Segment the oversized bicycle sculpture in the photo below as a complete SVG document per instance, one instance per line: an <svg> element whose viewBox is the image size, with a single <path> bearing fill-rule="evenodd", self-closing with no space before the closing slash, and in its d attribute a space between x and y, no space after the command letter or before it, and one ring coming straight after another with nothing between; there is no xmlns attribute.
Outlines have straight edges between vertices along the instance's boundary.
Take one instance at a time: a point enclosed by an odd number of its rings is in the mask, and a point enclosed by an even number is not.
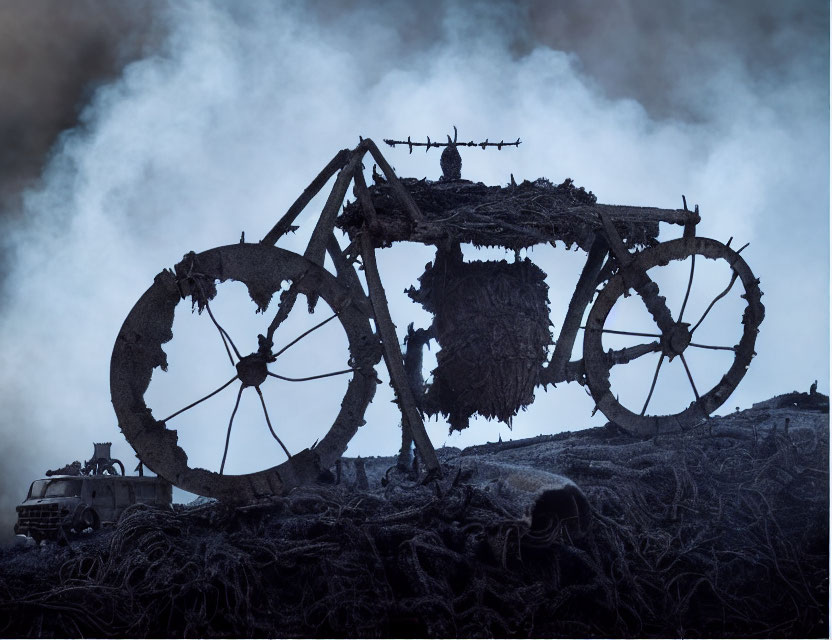
<svg viewBox="0 0 832 640"><path fill-rule="evenodd" d="M372 140L362 139L354 150L340 150L260 242L234 244L187 255L173 270L163 270L129 313L116 340L111 363L111 395L120 428L145 465L183 490L236 503L278 495L315 480L342 455L361 424L378 382L375 367L384 359L402 416L401 462L406 462L413 443L429 474L440 468L423 423L423 415L445 415L452 429L463 429L474 414L508 421L532 401L537 387L574 380L586 386L606 418L633 434L648 435L689 429L704 422L733 392L753 359L756 336L764 316L759 283L740 254L722 242L694 235L699 211L597 204L593 195L567 181L557 187L545 180L491 187L461 179L458 146L515 147L521 143L457 142L456 136L444 143L385 140L392 146L443 148L439 181L399 179ZM154 368L167 366L163 344L171 340L175 307L188 302L214 322L235 372L225 384L160 421L144 400ZM260 387L274 378L301 382L336 375L350 376L338 416L323 439L291 455L276 431ZM558 240L589 252L552 350L545 272L528 260L464 262L459 244L493 245L516 251ZM435 316L431 327L408 331L403 355L376 263L375 250L403 240L436 246L436 258L408 294ZM220 473L190 466L173 428L177 416L234 384L239 388L226 432ZM289 459L269 469L241 475L224 474L225 461L241 394L250 386L260 398L265 424ZM303 345L323 325L336 318L345 329L350 355L342 370L291 379L268 369L288 349ZM210 304L224 281L241 281L260 311L274 313L265 335L258 335L258 351L243 355L212 312ZM743 290L742 335L736 345L701 345L694 336L702 321L739 280ZM664 362L679 358L690 384L692 402L667 415L650 414L650 403ZM623 406L611 382L610 370L649 355L659 358L643 406ZM694 323L684 317L699 258L728 265L728 283ZM303 256L274 246L288 232L303 209L335 173L337 177ZM712 389L698 389L684 354L691 349L731 352L732 364ZM691 265L683 304L674 316L648 271L688 259ZM615 303L635 291L655 325L648 331L619 331L606 326ZM301 334L277 343L277 334L301 295L311 311L321 300L332 309L330 317ZM431 384L422 379L422 350L432 338L440 347ZM641 344L604 351L602 335L639 336ZM683 226L682 238L657 243L659 222ZM368 153L381 170L368 188L361 163ZM583 329L583 359L570 361L574 343ZM334 234L336 227L347 233L350 242L344 249ZM341 209L351 182L357 200ZM355 266L359 262L366 278L366 294ZM323 268L328 253L336 273Z"/></svg>

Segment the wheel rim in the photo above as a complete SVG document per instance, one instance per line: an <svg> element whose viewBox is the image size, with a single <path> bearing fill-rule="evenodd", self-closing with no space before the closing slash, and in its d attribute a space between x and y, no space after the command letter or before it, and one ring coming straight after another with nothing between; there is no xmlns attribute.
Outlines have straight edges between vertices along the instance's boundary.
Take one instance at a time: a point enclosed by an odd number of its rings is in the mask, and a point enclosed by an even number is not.
<svg viewBox="0 0 832 640"><path fill-rule="evenodd" d="M82 517L82 530L89 528L96 529L96 515L93 511L88 509L84 513Z"/></svg>
<svg viewBox="0 0 832 640"><path fill-rule="evenodd" d="M80 533L89 528L96 529L96 515L93 510L89 508L85 508L78 517L77 523L73 526L73 530L77 533Z"/></svg>
<svg viewBox="0 0 832 640"><path fill-rule="evenodd" d="M697 257L726 262L731 270L731 282L725 292L715 298L702 317L689 333L693 333L714 305L733 287L735 280L739 280L744 290L745 307L742 316L742 335L738 343L733 346L734 358L730 367L717 384L704 393L698 392L683 354L689 346L700 346L691 342L691 336L685 334L687 323L678 323L651 343L645 343L640 351L624 349L611 353L603 351L602 334L613 332L604 327L613 306L629 289L621 272L611 279L599 295L591 309L587 320L584 338L584 361L588 385L597 406L609 420L636 434L647 435L688 429L699 424L727 400L745 374L754 355L754 345L764 314L759 283L742 257L724 244L711 239L698 237L679 239L663 243L636 255L627 270L643 273L654 267L666 266L671 261L691 259L692 264ZM661 353L643 413L636 413L619 402L610 384L611 359L623 359L642 356L648 353ZM645 413L664 359L679 355L697 399L679 413L664 415L652 415ZM680 316L684 311L693 280L693 266Z"/></svg>
<svg viewBox="0 0 832 640"><path fill-rule="evenodd" d="M198 265L199 274L191 278L184 277L178 264L177 273L167 270L161 272L129 313L119 333L111 359L111 396L120 427L126 438L146 466L179 488L196 494L239 503L284 493L293 487L315 480L322 469L329 468L342 453L364 419L363 415L375 391L376 377L374 366L381 358L378 342L370 326L368 313L331 274L299 255L267 245L237 244L186 256L191 265ZM351 377L339 412L328 432L317 444L296 454L283 463L262 471L238 475L228 475L189 466L187 453L178 445L178 433L154 417L144 400L154 369L167 367L167 357L161 346L173 338L174 309L181 302L187 304L187 294L197 300L194 285L214 291L204 299L209 301L216 293L215 282L240 281L247 287L252 298L263 310L280 308L279 303L268 304L286 281L309 299L320 299L330 306L345 331L349 348ZM238 360L236 367L240 395L246 386L254 386L259 378L248 373Z"/></svg>

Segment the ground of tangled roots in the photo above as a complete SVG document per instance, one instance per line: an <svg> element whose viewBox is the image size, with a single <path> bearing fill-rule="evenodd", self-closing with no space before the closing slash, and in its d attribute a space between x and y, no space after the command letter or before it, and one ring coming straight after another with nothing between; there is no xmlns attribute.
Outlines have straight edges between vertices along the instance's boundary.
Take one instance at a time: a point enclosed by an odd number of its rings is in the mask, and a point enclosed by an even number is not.
<svg viewBox="0 0 832 640"><path fill-rule="evenodd" d="M380 480L392 459L365 460L370 489L359 489L346 470L340 484L305 488L268 506L238 510L214 504L159 510L138 506L131 508L116 526L60 544L0 550L0 635L24 637L303 636L722 637L828 637L829 499L828 397L790 393L709 423L688 434L645 439L627 436L610 427L460 450L442 449L444 476L425 485L391 471L382 487ZM536 531L489 484L471 484L457 471L465 457L555 471L576 481L588 499L592 517L584 533L556 524Z"/></svg>

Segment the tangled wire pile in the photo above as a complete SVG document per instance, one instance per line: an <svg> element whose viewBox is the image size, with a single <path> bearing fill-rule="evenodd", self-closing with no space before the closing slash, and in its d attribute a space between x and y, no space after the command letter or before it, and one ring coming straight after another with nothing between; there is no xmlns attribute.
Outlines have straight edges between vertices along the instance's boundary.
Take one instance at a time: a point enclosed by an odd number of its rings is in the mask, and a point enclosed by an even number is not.
<svg viewBox="0 0 832 640"><path fill-rule="evenodd" d="M344 485L304 488L270 505L238 511L215 504L164 511L138 506L131 508L112 532L99 532L84 542L26 550L5 549L0 556L0 634L7 636L330 636L531 636L564 637L700 636L823 637L828 629L828 416L798 409L752 410L715 420L697 433L643 440L602 428L462 451L443 449L444 477L427 485L391 473L385 486L362 491ZM590 527L580 538L558 523L536 530L492 484L472 484L460 468L470 453L498 462L552 469L568 475L582 487L593 509ZM390 460L367 461L372 487Z"/></svg>

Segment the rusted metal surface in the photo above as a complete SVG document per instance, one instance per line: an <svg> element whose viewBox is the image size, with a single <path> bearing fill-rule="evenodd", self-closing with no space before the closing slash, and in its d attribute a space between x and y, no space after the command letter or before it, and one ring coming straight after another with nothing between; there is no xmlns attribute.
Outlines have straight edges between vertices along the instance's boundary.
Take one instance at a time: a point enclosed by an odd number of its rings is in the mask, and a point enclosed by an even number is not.
<svg viewBox="0 0 832 640"><path fill-rule="evenodd" d="M722 243L708 238L694 237L669 241L634 256L627 269L613 277L599 295L590 311L584 335L584 361L588 385L599 409L613 422L633 433L648 435L688 429L700 423L725 402L743 377L754 355L754 345L765 312L762 304L759 283L742 257ZM693 256L725 262L730 267L731 278L729 288L738 278L744 290L745 307L741 319L743 332L739 343L733 347L734 355L733 363L718 383L710 390L700 394L691 379L695 401L676 415L651 415L643 411L639 414L623 406L616 398L615 390L610 387L609 373L616 360L603 350L602 337L606 320L615 302L627 292L634 274L641 274L652 268L673 261L686 260ZM697 345L690 340L697 326L692 329L680 325L687 323L675 323L663 332L661 339L631 349L640 350L640 354L661 353L663 357L684 357L684 351Z"/></svg>
<svg viewBox="0 0 832 640"><path fill-rule="evenodd" d="M163 345L171 340L174 311L178 304L189 304L186 297L195 295L194 278L183 280L168 270L161 272L127 317L116 341L111 362L111 394L120 427L144 464L156 473L184 490L234 503L248 502L283 493L295 486L313 481L341 455L363 420L363 414L375 391L376 377L374 366L380 358L379 342L370 327L367 309L362 309L332 275L300 256L278 248L251 244L237 244L210 250L196 255L193 260L198 269L198 280L205 282L239 281L247 286L253 300L265 310L284 281L291 280L300 294L320 297L336 312L347 336L353 371L340 411L328 433L315 447L296 454L286 462L263 471L241 475L227 475L189 466L186 452L177 445L177 433L155 417L143 398L154 370L167 367Z"/></svg>

